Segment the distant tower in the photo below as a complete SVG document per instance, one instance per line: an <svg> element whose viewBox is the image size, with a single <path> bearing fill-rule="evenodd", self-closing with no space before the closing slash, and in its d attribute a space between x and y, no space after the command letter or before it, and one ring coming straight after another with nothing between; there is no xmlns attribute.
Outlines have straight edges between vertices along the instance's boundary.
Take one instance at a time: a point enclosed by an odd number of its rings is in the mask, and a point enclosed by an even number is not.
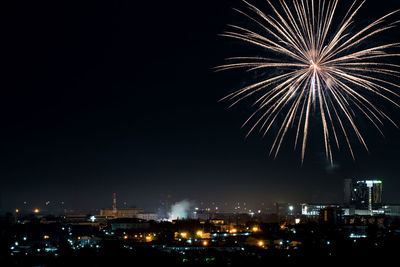
<svg viewBox="0 0 400 267"><path fill-rule="evenodd" d="M353 179L344 179L344 202L345 206L350 206L352 201L352 196L351 198L352 192L352 187Z"/></svg>
<svg viewBox="0 0 400 267"><path fill-rule="evenodd" d="M382 184L383 184L381 180L361 180L355 179L351 180L347 178L344 183L344 201L346 205L351 206L357 209L369 210L370 214L372 214L374 209L378 209L382 207L382 192L383 194Z"/></svg>
<svg viewBox="0 0 400 267"><path fill-rule="evenodd" d="M114 191L113 196L113 203L112 207L113 213L115 216L117 213L117 205L116 194Z"/></svg>

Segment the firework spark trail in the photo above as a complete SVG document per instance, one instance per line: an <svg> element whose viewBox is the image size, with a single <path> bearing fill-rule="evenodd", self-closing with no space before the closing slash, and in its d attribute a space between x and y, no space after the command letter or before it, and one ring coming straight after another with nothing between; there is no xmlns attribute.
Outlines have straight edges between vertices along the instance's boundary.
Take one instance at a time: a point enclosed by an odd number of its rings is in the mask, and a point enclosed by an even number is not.
<svg viewBox="0 0 400 267"><path fill-rule="evenodd" d="M280 69L281 73L233 92L222 99L232 101L231 107L252 95L260 94L254 103L256 110L246 121L243 126L255 120L247 136L257 128L265 136L275 123L281 123L269 153L276 157L290 128L296 128L295 148L301 143L301 160L304 161L309 131L311 116L318 108L322 127L326 157L333 163L332 142L340 150L339 133L343 134L352 157L355 158L350 139L351 130L368 152L368 147L354 117L357 110L383 135L381 128L385 119L397 126L391 118L377 107L367 94L371 94L400 107L391 97L400 97L392 88L400 88L400 86L386 78L393 77L400 78L400 65L387 63L382 60L392 57L399 57L400 53L392 53L391 50L400 47L400 43L394 43L372 46L364 49L357 47L361 44L366 45L366 41L380 33L390 30L399 24L399 20L386 25L385 21L400 11L396 10L374 21L365 27L353 33L349 29L354 23L354 18L366 1L354 1L339 24L335 24L335 14L338 8L338 0L294 0L289 4L282 0L276 5L267 0L273 15L266 14L252 4L244 0L249 12L234 9L264 31L260 34L254 30L234 25L228 25L232 29L220 35L248 43L269 52L274 58L256 57L233 57L226 59L229 63L215 68L218 71L242 68L252 71L263 69ZM285 110L287 112L282 121L277 118ZM346 122L351 125L348 130L345 126Z"/></svg>

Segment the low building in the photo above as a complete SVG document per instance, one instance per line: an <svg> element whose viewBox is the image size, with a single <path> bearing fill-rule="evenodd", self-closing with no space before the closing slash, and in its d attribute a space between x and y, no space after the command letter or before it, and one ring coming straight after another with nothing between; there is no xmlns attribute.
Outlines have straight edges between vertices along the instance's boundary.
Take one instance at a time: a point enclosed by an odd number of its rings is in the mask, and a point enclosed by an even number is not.
<svg viewBox="0 0 400 267"><path fill-rule="evenodd" d="M322 209L321 208L319 215L319 223L333 225L339 224L343 223L343 209L336 207L327 207Z"/></svg>
<svg viewBox="0 0 400 267"><path fill-rule="evenodd" d="M100 216L108 217L121 218L136 218L138 214L143 213L143 209L135 208L120 208L116 209L100 209Z"/></svg>
<svg viewBox="0 0 400 267"><path fill-rule="evenodd" d="M153 220L154 221L158 220L158 214L154 213L140 213L136 215L136 218L145 220L149 221Z"/></svg>
<svg viewBox="0 0 400 267"><path fill-rule="evenodd" d="M334 208L340 208L340 205L334 204L301 204L301 208L302 210L301 214L305 216L317 216L317 218L320 214L320 210L322 209L325 209L329 207Z"/></svg>
<svg viewBox="0 0 400 267"><path fill-rule="evenodd" d="M110 228L112 231L117 230L136 230L147 229L150 227L150 223L148 221L136 218L117 218L119 219L114 219L109 221Z"/></svg>
<svg viewBox="0 0 400 267"><path fill-rule="evenodd" d="M383 206L383 211L384 209L385 215L386 215L394 217L400 217L400 204L393 204L395 205L389 204L391 205L387 205Z"/></svg>

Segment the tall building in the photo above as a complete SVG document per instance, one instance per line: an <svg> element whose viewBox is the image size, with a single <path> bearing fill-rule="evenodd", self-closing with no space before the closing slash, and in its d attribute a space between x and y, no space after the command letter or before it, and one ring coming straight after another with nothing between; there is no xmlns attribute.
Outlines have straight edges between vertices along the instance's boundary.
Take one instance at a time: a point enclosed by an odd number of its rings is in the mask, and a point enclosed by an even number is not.
<svg viewBox="0 0 400 267"><path fill-rule="evenodd" d="M345 206L349 206L351 205L352 193L352 187L353 179L344 179L344 202Z"/></svg>
<svg viewBox="0 0 400 267"><path fill-rule="evenodd" d="M372 210L381 208L383 203L382 202L383 185L381 180L367 180L349 179L345 179L344 184L344 201L345 205L359 209L369 210L372 214Z"/></svg>

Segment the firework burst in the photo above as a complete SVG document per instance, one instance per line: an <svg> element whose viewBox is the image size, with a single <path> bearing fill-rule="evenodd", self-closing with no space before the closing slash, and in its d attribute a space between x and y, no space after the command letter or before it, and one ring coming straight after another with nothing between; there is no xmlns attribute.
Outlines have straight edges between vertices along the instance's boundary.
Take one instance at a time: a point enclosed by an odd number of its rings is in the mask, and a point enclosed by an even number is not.
<svg viewBox="0 0 400 267"><path fill-rule="evenodd" d="M289 130L293 128L296 132L294 147L301 146L301 158L303 163L309 134L311 114L318 114L322 128L326 157L333 163L332 143L340 150L339 135L343 135L353 159L354 154L349 135L353 133L368 152L368 147L356 120L356 114L362 114L383 135L381 128L385 120L398 127L387 114L377 107L375 101L379 98L400 107L393 98L399 97L396 91L400 86L392 81L400 76L400 66L389 62L388 58L400 56L395 50L400 47L400 43L393 43L374 45L369 42L371 38L396 26L400 21L387 22L398 10L392 12L355 31L350 29L354 24L354 18L366 1L354 1L341 19L337 19L338 0L294 0L289 3L281 0L278 6L267 1L271 11L270 15L264 13L257 7L245 1L248 11L235 10L245 17L257 27L258 31L229 24L230 30L221 35L246 42L260 49L271 58L261 57L233 57L227 59L227 63L216 68L217 71L241 68L251 71L260 70L269 70L269 77L234 92L223 98L232 101L232 106L251 96L256 96L255 104L256 110L242 126L252 123L248 135L257 129L265 136L271 129L273 124L280 125L270 150L270 154L276 157Z"/></svg>

